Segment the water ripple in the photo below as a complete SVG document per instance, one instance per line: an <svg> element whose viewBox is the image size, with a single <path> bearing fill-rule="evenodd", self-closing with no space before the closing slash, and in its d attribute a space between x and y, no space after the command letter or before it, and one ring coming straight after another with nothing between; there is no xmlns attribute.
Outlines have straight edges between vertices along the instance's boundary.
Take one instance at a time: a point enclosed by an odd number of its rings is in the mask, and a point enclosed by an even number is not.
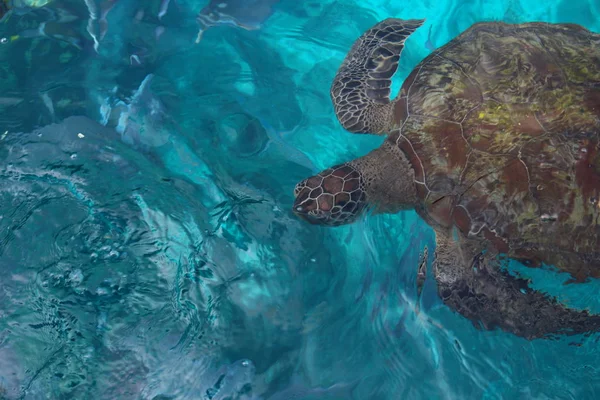
<svg viewBox="0 0 600 400"><path fill-rule="evenodd" d="M411 211L392 216L371 216L351 226L328 229L304 224L289 212L295 183L323 167L360 156L381 143L382 138L344 133L336 120L328 93L332 77L354 39L378 20L388 17L427 18L427 24L410 37L401 59L397 85L432 48L442 46L474 22L484 20L578 21L597 31L600 8L594 1L531 3L520 0L422 2L411 4L380 0L303 2L281 0L259 30L248 31L235 27L212 27L196 45L196 14L204 4L195 0L171 1L161 19L157 17L162 2L94 2L105 11L104 20L94 19L87 1L60 0L41 8L18 9L0 24L0 75L3 89L0 106L0 398L278 399L290 394L335 395L350 388L358 399L597 398L597 338L528 342L500 332L481 332L441 303L431 276L426 279L420 299L415 286L420 253L427 244L431 259L434 247L432 231ZM593 287L584 285L564 292L584 305L593 303ZM94 44L87 31L88 22L97 34L105 23L107 30ZM37 28L45 19L50 23L42 36ZM238 0L227 0L222 3L235 7Z"/></svg>

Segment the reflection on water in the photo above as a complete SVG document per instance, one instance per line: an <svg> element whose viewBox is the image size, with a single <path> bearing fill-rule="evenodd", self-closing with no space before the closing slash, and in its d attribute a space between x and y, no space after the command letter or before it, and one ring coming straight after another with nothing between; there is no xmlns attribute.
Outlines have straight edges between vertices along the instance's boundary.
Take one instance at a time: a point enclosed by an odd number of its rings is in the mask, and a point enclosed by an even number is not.
<svg viewBox="0 0 600 400"><path fill-rule="evenodd" d="M584 19L598 7L584 1L571 8L561 2L538 4L431 2L409 6L383 1L302 3L282 0L273 6L256 31L224 25L207 30L197 45L198 16L207 1L96 1L54 0L46 6L14 9L0 23L1 96L0 109L0 385L4 398L286 399L290 397L380 399L413 398L593 398L595 391L595 337L531 342L498 331L481 332L441 303L433 280L426 279L417 299L417 272L424 246L434 250L433 233L411 212L363 219L351 226L323 229L305 224L290 213L295 183L331 164L358 157L381 143L381 138L346 134L336 122L328 92L336 69L355 38L380 18L427 18L427 25L408 40L398 75L402 80L429 51L426 44L431 23L430 43L441 46L477 20L498 18L520 5L522 20L577 21L599 32L598 19ZM592 283L570 286L561 300L594 304ZM534 277L538 288L548 281Z"/></svg>
<svg viewBox="0 0 600 400"><path fill-rule="evenodd" d="M280 0L227 0L223 1L217 0L213 0L200 11L197 17L200 29L195 43L199 43L205 30L212 26L223 25L230 25L240 27L249 30L253 30L260 29L261 25L273 12L273 5L277 4ZM168 5L168 0L162 2Z"/></svg>

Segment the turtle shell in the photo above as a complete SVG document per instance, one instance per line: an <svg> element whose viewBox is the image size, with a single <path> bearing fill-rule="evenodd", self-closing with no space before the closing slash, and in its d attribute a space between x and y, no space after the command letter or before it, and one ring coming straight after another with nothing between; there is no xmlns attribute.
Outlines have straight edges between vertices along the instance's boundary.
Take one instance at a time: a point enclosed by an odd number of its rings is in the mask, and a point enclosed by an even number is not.
<svg viewBox="0 0 600 400"><path fill-rule="evenodd" d="M589 275L600 276L600 268L593 269L584 258L600 260L598 219L600 212L600 36L576 25L537 23L514 25L499 23L481 23L473 26L448 44L431 54L416 67L403 84L396 106L395 117L401 128L390 136L407 155L414 167L419 195L423 202L418 212L433 225L455 226L467 236L485 236L501 252L535 266L543 260L572 273L579 280Z"/></svg>

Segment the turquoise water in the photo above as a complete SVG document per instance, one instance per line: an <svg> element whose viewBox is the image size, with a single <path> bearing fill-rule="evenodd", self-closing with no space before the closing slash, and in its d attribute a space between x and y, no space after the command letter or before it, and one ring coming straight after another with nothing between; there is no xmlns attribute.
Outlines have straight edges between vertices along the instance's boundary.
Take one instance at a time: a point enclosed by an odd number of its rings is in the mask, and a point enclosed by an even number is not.
<svg viewBox="0 0 600 400"><path fill-rule="evenodd" d="M82 1L55 0L42 8L13 10L0 23L1 86L0 117L0 398L107 399L591 399L599 397L597 336L528 341L500 331L482 331L443 305L431 280L426 281L421 305L417 305L416 274L423 247L434 248L432 231L412 211L392 216L371 216L347 227L325 228L305 224L290 213L295 183L334 163L356 158L379 145L383 138L352 135L339 126L329 99L329 87L337 68L356 37L378 21L387 17L426 18L424 26L408 39L395 84L396 88L430 49L443 45L474 23L481 20L575 22L600 33L600 5L594 0L533 2L517 1L404 2L394 1L277 1L257 31L222 25L205 30L198 45L196 16L206 1L173 0L160 20L161 1L119 0L106 16L107 31L95 46L92 36L102 29ZM514 266L570 306L600 310L596 282L563 286L566 276ZM111 1L89 1L100 9ZM46 21L45 36L37 28Z"/></svg>

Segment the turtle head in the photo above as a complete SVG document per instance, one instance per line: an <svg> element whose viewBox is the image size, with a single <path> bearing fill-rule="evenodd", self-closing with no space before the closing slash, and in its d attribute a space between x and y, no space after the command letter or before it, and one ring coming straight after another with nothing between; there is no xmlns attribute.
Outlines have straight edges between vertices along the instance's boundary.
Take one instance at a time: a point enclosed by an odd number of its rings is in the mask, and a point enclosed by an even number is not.
<svg viewBox="0 0 600 400"><path fill-rule="evenodd" d="M294 213L310 223L331 226L336 226L352 223L368 208L375 213L393 213L415 207L419 201L417 194L413 168L404 154L393 141L388 140L379 148L362 157L350 162L334 166L297 184L295 190Z"/></svg>
<svg viewBox="0 0 600 400"><path fill-rule="evenodd" d="M295 199L293 210L296 215L313 224L332 226L337 226L350 223L357 219L367 206L367 199L363 177L360 171L349 163L345 163L325 170L316 175L304 180L297 184L294 191Z"/></svg>

